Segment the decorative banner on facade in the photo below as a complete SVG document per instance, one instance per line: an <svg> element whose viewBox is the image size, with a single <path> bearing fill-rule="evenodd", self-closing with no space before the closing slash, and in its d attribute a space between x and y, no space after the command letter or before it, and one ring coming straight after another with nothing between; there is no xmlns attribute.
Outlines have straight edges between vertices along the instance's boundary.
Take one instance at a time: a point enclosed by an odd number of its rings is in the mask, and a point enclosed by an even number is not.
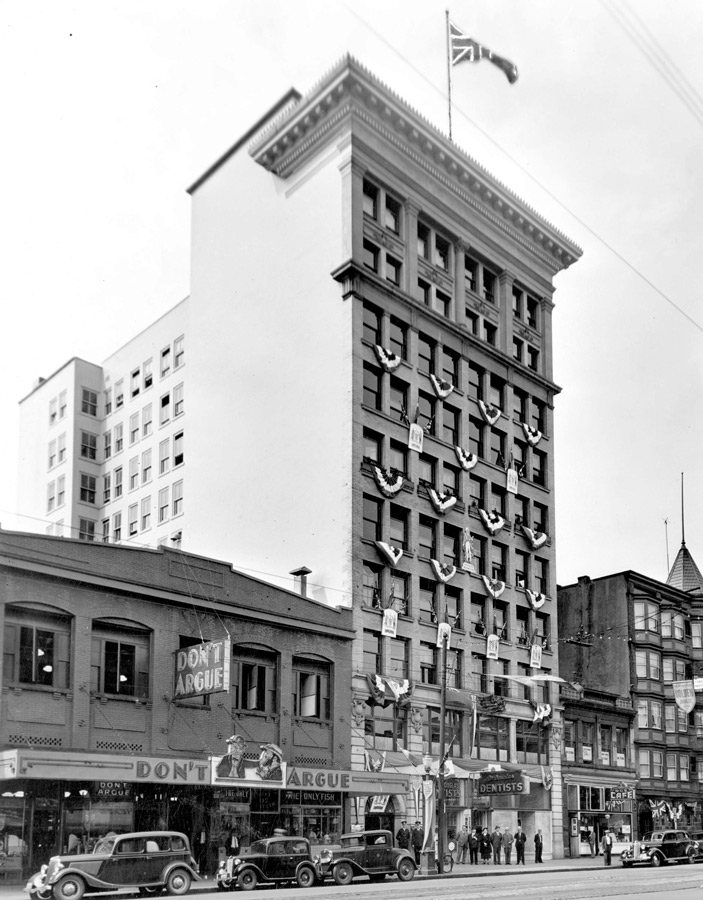
<svg viewBox="0 0 703 900"><path fill-rule="evenodd" d="M436 396L442 400L449 396L454 391L454 386L449 382L443 379L439 379L436 375L430 373L430 379L435 392Z"/></svg>
<svg viewBox="0 0 703 900"><path fill-rule="evenodd" d="M693 683L690 679L683 681L676 681L672 683L674 698L677 706L687 714L694 710L696 702L696 697Z"/></svg>
<svg viewBox="0 0 703 900"><path fill-rule="evenodd" d="M542 664L542 647L534 643L531 648L530 659L530 668L540 669Z"/></svg>
<svg viewBox="0 0 703 900"><path fill-rule="evenodd" d="M475 572L475 566L473 562L474 553L473 538L469 526L463 527L462 542L462 554L461 567L463 571L471 572Z"/></svg>
<svg viewBox="0 0 703 900"><path fill-rule="evenodd" d="M538 444L542 437L542 433L538 430L533 428L527 423L521 423L526 438L529 444L534 447Z"/></svg>
<svg viewBox="0 0 703 900"><path fill-rule="evenodd" d="M535 592L525 588L525 591L529 604L534 611L538 610L543 606L547 599L546 595L539 592Z"/></svg>
<svg viewBox="0 0 703 900"><path fill-rule="evenodd" d="M397 631L398 614L395 610L388 608L383 611L382 633L381 631L382 636L388 636L394 638L396 637Z"/></svg>
<svg viewBox="0 0 703 900"><path fill-rule="evenodd" d="M498 599L504 591L506 586L505 582L492 579L485 575L481 575L482 579L486 588L494 599Z"/></svg>
<svg viewBox="0 0 703 900"><path fill-rule="evenodd" d="M222 692L228 692L230 683L230 663L231 651L229 638L220 640L205 642L181 649L174 652L175 671L174 700L180 700Z"/></svg>
<svg viewBox="0 0 703 900"><path fill-rule="evenodd" d="M496 534L505 526L505 519L494 509L490 512L478 507L479 515L487 531L492 535Z"/></svg>
<svg viewBox="0 0 703 900"><path fill-rule="evenodd" d="M513 465L506 470L506 488L507 492L517 495L519 482L518 474L517 470Z"/></svg>
<svg viewBox="0 0 703 900"><path fill-rule="evenodd" d="M414 683L406 679L400 682L375 674L366 676L372 706L377 705L385 708L394 703L404 704L411 698L414 688Z"/></svg>
<svg viewBox="0 0 703 900"><path fill-rule="evenodd" d="M392 546L384 542L376 541L375 544L377 550L391 568L395 568L403 555L403 550Z"/></svg>
<svg viewBox="0 0 703 900"><path fill-rule="evenodd" d="M385 471L376 465L372 465L372 470L377 486L383 495L390 498L394 496L402 489L404 482L404 478L402 474L398 472Z"/></svg>
<svg viewBox="0 0 703 900"><path fill-rule="evenodd" d="M533 722L539 722L543 725L547 723L552 713L552 709L550 704L532 704L534 712Z"/></svg>
<svg viewBox="0 0 703 900"><path fill-rule="evenodd" d="M429 488L428 492L432 505L436 512L442 515L456 504L457 499L454 495L446 493L439 493L433 488Z"/></svg>
<svg viewBox="0 0 703 900"><path fill-rule="evenodd" d="M222 757L212 757L212 784L228 785L237 782L241 783L264 782L272 783L276 782L285 783L286 765L282 760L282 751L277 745L270 743L257 746L260 751L258 761L252 761L244 758L247 751L247 741L240 735L236 734L227 739L228 753Z"/></svg>
<svg viewBox="0 0 703 900"><path fill-rule="evenodd" d="M550 767L545 768L545 766L541 764L541 769L542 783L546 790L549 791L552 789L553 783L553 775L552 768Z"/></svg>
<svg viewBox="0 0 703 900"><path fill-rule="evenodd" d="M461 467L464 471L468 471L474 468L478 462L478 455L465 451L460 447L455 445L455 453Z"/></svg>
<svg viewBox="0 0 703 900"><path fill-rule="evenodd" d="M424 430L418 423L409 423L408 449L414 450L421 454L423 452L424 438Z"/></svg>
<svg viewBox="0 0 703 900"><path fill-rule="evenodd" d="M499 637L496 635L488 635L486 641L486 657L489 659L493 659L497 660L499 657Z"/></svg>
<svg viewBox="0 0 703 900"><path fill-rule="evenodd" d="M436 647L442 647L443 643L448 651L450 649L451 641L451 626L447 623L441 623L438 625Z"/></svg>
<svg viewBox="0 0 703 900"><path fill-rule="evenodd" d="M430 564L437 580L443 583L446 583L452 579L456 573L457 570L455 565L445 565L434 559L430 559Z"/></svg>
<svg viewBox="0 0 703 900"><path fill-rule="evenodd" d="M523 534L533 550L538 549L546 543L548 537L545 533L534 530L524 525L521 525Z"/></svg>
<svg viewBox="0 0 703 900"><path fill-rule="evenodd" d="M402 361L400 357L379 345L374 345L374 349L378 360L383 369L387 372L392 372L399 366Z"/></svg>
<svg viewBox="0 0 703 900"><path fill-rule="evenodd" d="M371 799L369 806L369 813L384 814L390 798L388 795L374 795Z"/></svg>
<svg viewBox="0 0 703 900"><path fill-rule="evenodd" d="M490 404L486 404L483 400L478 400L478 405L482 416L487 423L492 426L497 422L501 415L501 410L497 407Z"/></svg>
<svg viewBox="0 0 703 900"><path fill-rule="evenodd" d="M429 850L434 848L434 843L433 824L435 816L435 784L432 779L428 779L422 782L424 801L424 826L423 851Z"/></svg>

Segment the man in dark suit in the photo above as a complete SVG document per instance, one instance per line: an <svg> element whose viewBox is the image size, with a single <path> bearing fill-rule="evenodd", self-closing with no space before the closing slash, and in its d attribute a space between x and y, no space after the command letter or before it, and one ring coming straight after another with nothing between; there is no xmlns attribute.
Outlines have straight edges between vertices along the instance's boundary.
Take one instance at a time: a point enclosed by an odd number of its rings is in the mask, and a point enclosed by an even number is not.
<svg viewBox="0 0 703 900"><path fill-rule="evenodd" d="M535 863L542 863L543 842L544 843L541 829L540 828L534 838L535 848Z"/></svg>
<svg viewBox="0 0 703 900"><path fill-rule="evenodd" d="M410 848L412 835L405 821L403 821L396 835L396 841L399 848L407 850Z"/></svg>
<svg viewBox="0 0 703 900"><path fill-rule="evenodd" d="M412 831L411 844L415 857L416 864L419 866L421 861L420 855L423 844L424 836L423 830L420 821L416 821Z"/></svg>
<svg viewBox="0 0 703 900"><path fill-rule="evenodd" d="M525 848L526 836L524 832L522 831L521 826L518 826L515 836L515 844L517 857L516 864L525 864Z"/></svg>

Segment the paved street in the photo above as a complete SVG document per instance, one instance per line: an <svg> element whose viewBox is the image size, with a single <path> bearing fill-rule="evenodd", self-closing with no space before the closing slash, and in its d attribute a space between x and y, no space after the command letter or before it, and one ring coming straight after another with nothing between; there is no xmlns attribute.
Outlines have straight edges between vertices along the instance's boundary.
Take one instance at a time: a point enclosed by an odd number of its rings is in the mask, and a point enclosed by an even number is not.
<svg viewBox="0 0 703 900"><path fill-rule="evenodd" d="M703 866L680 865L657 869L643 868L625 870L617 863L607 870L599 860L590 865L560 861L538 871L533 865L521 871L481 867L446 878L419 878L404 884L391 877L381 885L360 881L346 887L326 885L309 890L271 888L257 889L251 896L260 900L274 897L283 900L288 896L293 900L328 900L356 898L367 900L485 900L581 900L586 897L604 900L645 896L650 900L664 900L673 896L678 900L700 900L703 889ZM0 900L27 900L20 887L4 887L0 888ZM212 897L214 886L209 882L207 891L190 891L189 900ZM223 896L241 896L241 892L234 891ZM130 895L123 893L117 896L124 898Z"/></svg>

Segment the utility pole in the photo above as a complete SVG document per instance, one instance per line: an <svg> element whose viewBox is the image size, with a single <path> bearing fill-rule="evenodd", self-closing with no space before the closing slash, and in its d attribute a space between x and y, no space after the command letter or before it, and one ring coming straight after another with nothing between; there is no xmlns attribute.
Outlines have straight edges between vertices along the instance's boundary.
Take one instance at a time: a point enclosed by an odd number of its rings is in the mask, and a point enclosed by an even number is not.
<svg viewBox="0 0 703 900"><path fill-rule="evenodd" d="M441 628L440 662L441 680L440 707L439 762L437 781L438 790L437 807L437 816L438 838L437 850L438 854L438 872L442 875L445 847L445 777L444 773L445 757L446 725L445 726L446 712L447 668L447 646L450 632L448 628Z"/></svg>

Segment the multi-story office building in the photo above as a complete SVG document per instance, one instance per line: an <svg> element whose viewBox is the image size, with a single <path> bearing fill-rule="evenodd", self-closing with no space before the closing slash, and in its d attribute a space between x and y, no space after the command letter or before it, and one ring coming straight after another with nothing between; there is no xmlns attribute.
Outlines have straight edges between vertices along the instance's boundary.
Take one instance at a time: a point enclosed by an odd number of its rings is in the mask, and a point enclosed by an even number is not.
<svg viewBox="0 0 703 900"><path fill-rule="evenodd" d="M292 91L193 185L192 274L186 335L188 464L183 470L182 518L159 533L154 503L163 482L174 494L173 472L160 472L162 388L158 382L164 334L148 349L124 348L111 372L113 410L102 424L100 439L112 431L112 462L100 457L101 477L115 476L114 441L118 419L124 433L122 522L137 513L136 535L123 523L119 539L144 541L181 535L183 548L233 558L238 565L279 576L307 562L312 597L352 607L357 640L353 654L354 758L360 768L372 757L388 771L397 751L439 756L441 685L448 682L446 739L455 763L494 764L526 774L531 791L487 790L479 804L467 778L449 800L447 821L453 829L474 810L482 822L544 830L548 854L562 855L559 711L550 683L529 678L557 672L554 495L552 324L554 277L578 258L581 250L353 60L345 57L305 98ZM143 439L143 409L152 402L151 528L144 528L142 444L127 445L135 432ZM415 816L419 795L400 795L366 810L392 824L399 815ZM114 537L115 496L95 508L96 533ZM446 673L441 666L436 634L440 624L452 627ZM366 678L390 688L387 700L373 704ZM24 401L46 405L54 390L49 381ZM115 387L123 381L124 416L116 415ZM152 359L153 386L145 391L143 363Z"/></svg>
<svg viewBox="0 0 703 900"><path fill-rule="evenodd" d="M637 836L658 827L681 827L698 832L703 826L701 815L701 782L703 778L703 753L700 746L703 733L703 709L692 679L703 675L703 578L684 544L677 557L666 584L631 571L593 579L581 577L576 584L560 587L558 593L561 676L594 691L610 692L625 703L629 699L635 712L634 741L637 784L632 829ZM610 720L603 718L590 726L584 721L574 723L572 736L575 758L584 783L588 772L591 780L603 781L598 764L604 748L614 747L620 753ZM572 807L574 817L588 811Z"/></svg>

